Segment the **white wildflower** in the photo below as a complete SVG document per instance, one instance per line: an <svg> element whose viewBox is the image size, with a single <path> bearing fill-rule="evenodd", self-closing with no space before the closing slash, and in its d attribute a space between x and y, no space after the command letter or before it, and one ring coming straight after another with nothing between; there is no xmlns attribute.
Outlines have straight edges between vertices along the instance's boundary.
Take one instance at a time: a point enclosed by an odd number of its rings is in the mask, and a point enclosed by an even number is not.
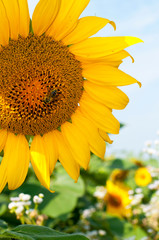
<svg viewBox="0 0 159 240"><path fill-rule="evenodd" d="M150 211L151 209L151 205L141 205L141 207L144 213L146 213Z"/></svg>
<svg viewBox="0 0 159 240"><path fill-rule="evenodd" d="M155 155L156 154L156 150L152 148L148 148L150 149L147 149L147 153L150 155Z"/></svg>
<svg viewBox="0 0 159 240"><path fill-rule="evenodd" d="M101 229L98 231L99 236L105 236L106 235L106 231Z"/></svg>
<svg viewBox="0 0 159 240"><path fill-rule="evenodd" d="M33 197L33 202L39 204L43 202L43 199L36 195Z"/></svg>
<svg viewBox="0 0 159 240"><path fill-rule="evenodd" d="M142 192L142 189L141 188L136 188L135 190L137 194L138 192L138 194Z"/></svg>
<svg viewBox="0 0 159 240"><path fill-rule="evenodd" d="M133 190L129 190L128 193L129 195L133 195L134 193L134 191Z"/></svg>
<svg viewBox="0 0 159 240"><path fill-rule="evenodd" d="M14 202L12 202L8 204L8 207L10 210L17 207L17 204Z"/></svg>
<svg viewBox="0 0 159 240"><path fill-rule="evenodd" d="M38 195L40 198L44 198L44 195L45 194L41 193Z"/></svg>
<svg viewBox="0 0 159 240"><path fill-rule="evenodd" d="M22 203L24 204L22 205L26 206L30 206L32 202L31 201L27 201Z"/></svg>
<svg viewBox="0 0 159 240"><path fill-rule="evenodd" d="M140 204L142 199L144 196L141 192L141 194L137 194L132 197L128 197L132 200L130 205L132 206Z"/></svg>
<svg viewBox="0 0 159 240"><path fill-rule="evenodd" d="M151 199L151 203L157 203L155 202L159 200L157 196L153 196Z"/></svg>
<svg viewBox="0 0 159 240"><path fill-rule="evenodd" d="M17 207L23 206L25 204L23 202L19 201L20 202L16 202Z"/></svg>
<svg viewBox="0 0 159 240"><path fill-rule="evenodd" d="M19 196L20 200L23 201L29 201L31 197L29 194L20 193Z"/></svg>
<svg viewBox="0 0 159 240"><path fill-rule="evenodd" d="M24 207L23 206L19 206L15 211L16 214L18 215L22 213L24 209Z"/></svg>
<svg viewBox="0 0 159 240"><path fill-rule="evenodd" d="M101 186L97 186L99 187L96 187L96 191L94 192L93 196L99 199L103 199L105 196L107 191L105 187Z"/></svg>
<svg viewBox="0 0 159 240"><path fill-rule="evenodd" d="M20 198L18 197L12 197L11 196L10 201L15 202L21 201L20 200Z"/></svg>
<svg viewBox="0 0 159 240"><path fill-rule="evenodd" d="M159 185L159 180L155 180L154 182L158 187Z"/></svg>
<svg viewBox="0 0 159 240"><path fill-rule="evenodd" d="M95 208L91 207L93 208L85 209L82 213L82 217L85 218L90 217L92 214L93 213L95 212Z"/></svg>
<svg viewBox="0 0 159 240"><path fill-rule="evenodd" d="M156 189L156 184L152 183L153 184L149 184L148 187L151 191L152 190Z"/></svg>
<svg viewBox="0 0 159 240"><path fill-rule="evenodd" d="M154 172L152 172L151 175L153 177L157 177L159 174Z"/></svg>
<svg viewBox="0 0 159 240"><path fill-rule="evenodd" d="M141 199L145 196L141 193L137 194L135 196L136 199Z"/></svg>
<svg viewBox="0 0 159 240"><path fill-rule="evenodd" d="M103 202L99 202L95 204L95 207L98 209L102 209L103 207Z"/></svg>
<svg viewBox="0 0 159 240"><path fill-rule="evenodd" d="M142 201L139 199L133 199L131 202L132 207L133 206L137 205Z"/></svg>

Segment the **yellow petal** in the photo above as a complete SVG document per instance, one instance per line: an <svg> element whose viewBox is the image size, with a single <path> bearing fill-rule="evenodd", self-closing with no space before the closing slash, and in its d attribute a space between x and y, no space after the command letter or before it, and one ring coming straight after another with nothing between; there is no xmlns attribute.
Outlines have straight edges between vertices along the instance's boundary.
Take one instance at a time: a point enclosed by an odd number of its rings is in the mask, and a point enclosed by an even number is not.
<svg viewBox="0 0 159 240"><path fill-rule="evenodd" d="M49 166L50 176L53 171L58 158L58 153L57 144L55 140L54 131L47 133L43 135L44 143L44 145L45 151L48 156L47 157L49 162Z"/></svg>
<svg viewBox="0 0 159 240"><path fill-rule="evenodd" d="M0 129L0 152L3 150L7 139L7 130L3 129Z"/></svg>
<svg viewBox="0 0 159 240"><path fill-rule="evenodd" d="M79 164L75 161L62 135L58 130L56 130L54 131L55 137L55 139L57 143L59 155L59 160L65 169L69 176L77 182L80 172L80 168Z"/></svg>
<svg viewBox="0 0 159 240"><path fill-rule="evenodd" d="M119 61L127 57L129 57L133 60L131 61L134 62L134 58L125 50L122 50L122 51L109 55L103 58L103 60L108 61Z"/></svg>
<svg viewBox="0 0 159 240"><path fill-rule="evenodd" d="M141 88L141 83L136 80L136 79L132 77L120 70L116 68L111 66L107 66L103 64L86 64L85 66L83 65L83 77L90 81L100 85L113 86L121 86L128 85L136 83L138 83Z"/></svg>
<svg viewBox="0 0 159 240"><path fill-rule="evenodd" d="M93 16L91 17L84 17L78 20L77 25L73 31L62 40L62 42L66 45L74 44L82 41L93 35L99 31L101 29L107 24L110 23L115 29L115 23L107 19Z"/></svg>
<svg viewBox="0 0 159 240"><path fill-rule="evenodd" d="M110 144L114 143L113 142L110 138L108 134L104 131L100 129L99 128L99 133L101 137L102 137L104 141L108 142Z"/></svg>
<svg viewBox="0 0 159 240"><path fill-rule="evenodd" d="M117 134L119 133L120 125L118 121L113 115L110 109L103 105L97 102L90 98L88 94L85 92L84 92L80 101L80 108L83 114L87 117L92 121L94 122L96 126L104 131L109 132L107 133Z"/></svg>
<svg viewBox="0 0 159 240"><path fill-rule="evenodd" d="M84 117L81 113L80 111L76 110L75 114L72 115L71 120L72 118L72 122L78 129L78 130L82 132L82 133L86 138L90 146L91 151L99 157L103 159L105 154L106 145L102 138L100 136L97 128L89 119Z"/></svg>
<svg viewBox="0 0 159 240"><path fill-rule="evenodd" d="M73 45L69 48L71 52L77 56L88 58L96 58L103 57L108 55L113 54L122 50L129 46L130 46L137 43L142 42L142 40L138 38L134 37L92 37L94 38L90 38L84 41Z"/></svg>
<svg viewBox="0 0 159 240"><path fill-rule="evenodd" d="M86 64L87 63L102 63L102 62L106 64L111 65L114 63L122 64L120 63L122 63L122 59L127 58L125 57L129 57L133 60L131 61L134 62L134 58L125 50L120 51L113 54L102 57L96 58L88 58L84 57L76 56L77 60L78 60L82 63Z"/></svg>
<svg viewBox="0 0 159 240"><path fill-rule="evenodd" d="M45 150L44 145L44 140L40 135L36 135L38 136L35 136L31 144L31 150L30 148L31 158L31 162L36 175L39 180L43 186L50 190L50 179L49 164Z"/></svg>
<svg viewBox="0 0 159 240"><path fill-rule="evenodd" d="M28 1L26 0L18 0L20 15L20 22L19 33L22 37L26 38L28 36L29 32L30 16L29 17Z"/></svg>
<svg viewBox="0 0 159 240"><path fill-rule="evenodd" d="M29 154L29 148L28 143L24 135L19 135L15 136L13 133L8 133L8 135L6 143L4 150L4 157L6 162L7 160L7 174L8 188L11 190L13 190L21 186L25 179L28 171L29 163L29 159L30 155Z"/></svg>
<svg viewBox="0 0 159 240"><path fill-rule="evenodd" d="M88 4L90 0L67 0L61 0L61 5L59 11L55 20L48 30L47 33L47 35L52 36L56 41L60 40L66 36L68 34L76 27L77 23L77 21L82 12L86 7Z"/></svg>
<svg viewBox="0 0 159 240"><path fill-rule="evenodd" d="M7 182L7 162L4 156L0 165L0 193L1 193L5 186Z"/></svg>
<svg viewBox="0 0 159 240"><path fill-rule="evenodd" d="M90 159L90 152L88 143L84 136L81 132L75 125L68 122L66 122L61 126L62 134L66 140L70 148L70 150L76 162L77 162L85 169L87 169Z"/></svg>
<svg viewBox="0 0 159 240"><path fill-rule="evenodd" d="M20 14L19 10L18 1L16 0L2 0L4 4L8 20L9 20L10 36L11 39L17 40L18 38L19 31L20 27Z"/></svg>
<svg viewBox="0 0 159 240"><path fill-rule="evenodd" d="M129 100L126 94L116 87L106 86L101 86L96 84L89 81L84 81L84 88L89 95L96 101L98 101L103 104L107 106L112 109L119 109L117 110L123 109L125 108L129 101Z"/></svg>
<svg viewBox="0 0 159 240"><path fill-rule="evenodd" d="M97 58L95 59L83 59L79 62L83 63L81 64L83 69L84 68L85 68L91 64L98 64L98 65L100 64L104 66L110 66L114 67L119 68L120 64L124 62L122 60L118 61L108 61L103 58ZM77 60L79 60L78 58Z"/></svg>
<svg viewBox="0 0 159 240"><path fill-rule="evenodd" d="M32 21L33 31L35 35L39 35L39 36L43 34L50 26L53 22L56 17L57 13L58 13L61 0L40 0L36 6L32 17Z"/></svg>
<svg viewBox="0 0 159 240"><path fill-rule="evenodd" d="M0 45L3 45L4 46L8 44L9 40L9 25L8 20L7 18L5 9L3 4L1 0L0 1Z"/></svg>

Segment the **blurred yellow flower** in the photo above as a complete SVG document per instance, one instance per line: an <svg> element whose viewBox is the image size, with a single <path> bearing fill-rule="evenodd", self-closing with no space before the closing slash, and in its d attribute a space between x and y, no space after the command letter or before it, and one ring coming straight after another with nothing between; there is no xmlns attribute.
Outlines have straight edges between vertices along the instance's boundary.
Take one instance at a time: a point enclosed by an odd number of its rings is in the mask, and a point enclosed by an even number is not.
<svg viewBox="0 0 159 240"><path fill-rule="evenodd" d="M118 182L119 180L119 182L124 180L127 176L128 175L128 171L126 170L117 169L113 170L113 172L111 174L110 178L112 182Z"/></svg>
<svg viewBox="0 0 159 240"><path fill-rule="evenodd" d="M118 183L117 185L112 182L113 181L108 180L106 185L107 191L107 192L104 199L106 203L107 207L107 212L108 212L119 217L122 217L127 216L127 217L131 215L131 209L129 206L129 205L131 202L130 198L129 197L128 190L129 190L126 186L125 188L122 184L121 187Z"/></svg>
<svg viewBox="0 0 159 240"><path fill-rule="evenodd" d="M134 158L132 158L129 160L133 162L133 163L139 167L143 167L144 166L144 162L143 164L142 160Z"/></svg>
<svg viewBox="0 0 159 240"><path fill-rule="evenodd" d="M135 176L135 181L138 186L147 186L152 180L151 174L150 173L146 167L143 167L139 168L137 171L136 169Z"/></svg>

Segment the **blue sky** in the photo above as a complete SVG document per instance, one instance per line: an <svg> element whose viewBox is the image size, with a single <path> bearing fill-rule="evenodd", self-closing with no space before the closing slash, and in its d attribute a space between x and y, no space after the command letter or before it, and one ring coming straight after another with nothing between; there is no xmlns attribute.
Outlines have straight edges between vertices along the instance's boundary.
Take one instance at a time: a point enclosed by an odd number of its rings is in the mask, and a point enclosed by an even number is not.
<svg viewBox="0 0 159 240"><path fill-rule="evenodd" d="M111 136L114 142L107 150L108 154L118 151L119 152L123 150L132 151L137 153L141 151L146 140L152 139L152 140L156 138L156 131L159 130L159 26L159 0L119 0L113 0L109 1L105 0L91 0L90 3L81 16L98 16L107 18L116 22L117 28L115 32L112 27L108 25L97 34L97 36L135 36L140 38L145 42L132 46L126 50L135 58L135 63L131 64L131 59L126 59L120 68L127 73L134 77L142 83L142 88L140 89L137 84L130 86L120 88L129 96L130 102L125 110L119 111L114 111L114 115L122 122L126 124L126 127L122 129L119 135L115 136ZM39 0L28 0L31 16L34 8L38 1Z"/></svg>

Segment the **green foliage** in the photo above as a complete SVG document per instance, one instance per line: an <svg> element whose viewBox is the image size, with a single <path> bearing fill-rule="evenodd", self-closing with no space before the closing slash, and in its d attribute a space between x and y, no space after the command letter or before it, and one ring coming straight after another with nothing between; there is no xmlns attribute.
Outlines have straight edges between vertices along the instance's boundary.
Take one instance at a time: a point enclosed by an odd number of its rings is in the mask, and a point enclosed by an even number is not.
<svg viewBox="0 0 159 240"><path fill-rule="evenodd" d="M111 229L111 232L119 239L124 239L124 240L131 237L135 236L135 240L141 240L142 238L147 236L146 232L138 226L134 226L130 223L129 222L118 218L112 217L111 216L107 218L108 226L109 224L109 229Z"/></svg>
<svg viewBox="0 0 159 240"><path fill-rule="evenodd" d="M78 183L75 183L68 175L63 168L59 168L57 172L58 178L57 178L52 181L53 183L53 190L55 190L55 194L50 192L42 186L40 186L38 182L38 184L32 183L25 184L21 187L13 192L16 197L20 192L26 193L32 196L37 195L42 192L46 197L44 202L40 205L40 209L43 214L45 214L50 217L54 218L61 217L65 217L66 214L69 213L75 208L78 198L84 194L84 184L82 178L79 178Z"/></svg>
<svg viewBox="0 0 159 240"><path fill-rule="evenodd" d="M9 203L9 199L7 195L3 194L1 194L0 197L0 216L4 215L8 208L7 203Z"/></svg>
<svg viewBox="0 0 159 240"><path fill-rule="evenodd" d="M10 240L14 238L14 239L31 240L46 240L50 239L57 240L87 240L89 239L84 236L79 234L72 234L72 235L61 233L47 227L38 226L28 225L22 225L10 230L5 230L4 232L0 233L0 238L6 239L4 238L10 239Z"/></svg>
<svg viewBox="0 0 159 240"><path fill-rule="evenodd" d="M0 239L22 239L26 240L39 239L54 239L83 240L88 238L92 240L96 239L101 240L128 240L135 236L135 240L140 240L149 235L146 228L143 225L143 220L145 216L143 213L137 216L138 220L136 224L136 217L129 218L129 219L112 216L106 212L107 207L104 204L102 208L95 207L98 201L93 195L97 186L105 186L108 178L109 180L114 169L121 169L128 173L125 178L121 181L133 190L137 188L134 178L135 171L140 166L128 158L122 159L105 159L104 161L92 154L88 171L81 170L81 176L76 184L68 175L60 164L57 164L52 177L51 178L51 189L56 191L52 193L39 184L32 169L30 168L26 181L19 189L12 191L5 190L0 196L0 216L2 220L0 220ZM9 213L8 206L10 196L17 196L21 193L29 194L32 197L40 193L44 193L44 201L39 206L40 214L44 214L49 218L44 221L45 227L36 226L30 225L22 225L15 227L20 223L14 214ZM149 203L154 191L152 191L146 187L142 187L143 198L142 203L145 204ZM92 208L94 209L91 215L84 217L83 212ZM156 160L152 159L149 161L156 169L157 165ZM94 232L96 233L96 237L94 238L87 235ZM79 232L84 234L86 237L78 234ZM153 233L152 237L155 237L157 233ZM103 236L99 231L104 231ZM143 162L141 162L141 166L143 166ZM9 226L4 221L5 220ZM134 222L130 220L135 220Z"/></svg>
<svg viewBox="0 0 159 240"><path fill-rule="evenodd" d="M8 225L5 221L1 220L0 221L0 231L3 229L7 229L8 227Z"/></svg>

